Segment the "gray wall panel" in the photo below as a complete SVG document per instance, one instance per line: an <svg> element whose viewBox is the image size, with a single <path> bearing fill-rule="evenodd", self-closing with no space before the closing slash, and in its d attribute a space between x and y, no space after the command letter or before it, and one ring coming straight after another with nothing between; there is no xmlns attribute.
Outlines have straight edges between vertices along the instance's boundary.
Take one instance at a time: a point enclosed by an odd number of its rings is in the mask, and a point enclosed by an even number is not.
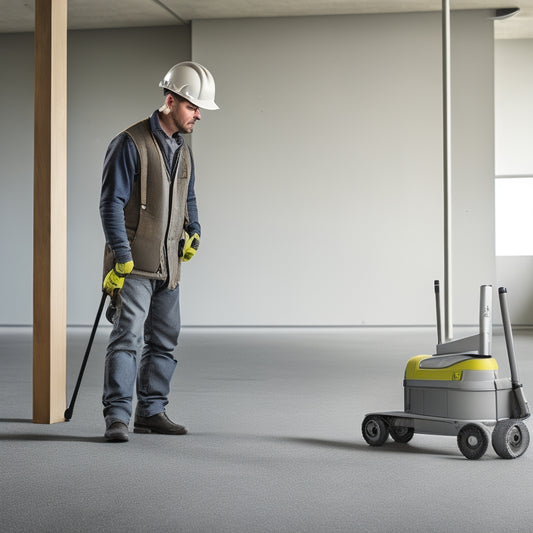
<svg viewBox="0 0 533 533"><path fill-rule="evenodd" d="M104 151L113 134L151 112L162 100L156 83L172 63L192 57L208 66L216 77L219 112L205 112L193 135L203 236L201 250L183 272L183 322L194 325L294 325L433 324L432 280L442 276L442 212L440 15L426 14L205 21L193 22L191 44L187 28L159 28L73 32L69 34L69 103L68 324L91 324L98 303L103 239L98 213L98 198ZM493 46L492 23L483 12L460 12L452 16L454 115L454 252L456 260L454 314L458 323L476 322L478 286L494 279L493 210ZM0 324L31 324L31 227L33 84L33 35L0 35L0 62L7 81L0 88L1 113L9 128L3 128L0 149L3 209L0 213L4 256L1 269L3 303L0 307ZM17 264L18 285L12 281L13 264Z"/></svg>
<svg viewBox="0 0 533 533"><path fill-rule="evenodd" d="M194 324L302 324L306 325L431 324L434 320L432 281L442 276L442 169L441 39L440 14L426 14L212 21L193 22L193 58L207 63L217 77L220 112L206 114L194 137L204 229L202 250L190 272L194 293L187 310L188 318ZM452 50L455 292L454 312L457 322L476 322L479 286L494 281L493 220L493 24L484 12L461 12L452 16ZM203 306L191 305L200 296Z"/></svg>
<svg viewBox="0 0 533 533"><path fill-rule="evenodd" d="M87 324L93 321L98 305L102 274L102 259L104 240L98 211L102 168L107 145L115 135L133 123L150 115L163 101L162 89L157 86L159 82L173 64L190 59L190 29L183 27L162 27L137 29L92 31L69 32L68 95L68 273L68 323L73 324Z"/></svg>
<svg viewBox="0 0 533 533"><path fill-rule="evenodd" d="M2 301L0 305L0 324L28 324L32 321L33 213L33 174L34 46L32 34L0 34L0 72L2 72L2 82L0 86L0 113L2 124L0 131L0 242L1 248L0 277Z"/></svg>
<svg viewBox="0 0 533 533"><path fill-rule="evenodd" d="M103 236L98 210L102 165L107 145L114 135L132 123L150 114L162 103L162 93L157 84L171 65L190 58L190 28L163 27L120 30L70 31L68 37L68 288L67 310L69 324L92 324L98 306L102 267ZM0 324L32 324L33 135L33 33L0 35L0 70L3 74L0 89L0 111L3 126L0 136L0 181L2 185L0 227L3 259L0 268L2 303L0 307Z"/></svg>

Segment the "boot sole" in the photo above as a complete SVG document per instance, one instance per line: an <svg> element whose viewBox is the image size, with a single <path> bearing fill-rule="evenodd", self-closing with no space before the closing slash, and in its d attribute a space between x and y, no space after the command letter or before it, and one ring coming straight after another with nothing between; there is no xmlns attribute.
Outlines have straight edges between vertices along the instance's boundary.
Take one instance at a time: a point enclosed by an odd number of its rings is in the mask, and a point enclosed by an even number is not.
<svg viewBox="0 0 533 533"><path fill-rule="evenodd" d="M105 440L108 442L127 442L130 440L129 439L128 435L109 435L111 436L104 435Z"/></svg>
<svg viewBox="0 0 533 533"><path fill-rule="evenodd" d="M147 428L142 428L134 427L134 433L143 434L148 434L152 433L152 430Z"/></svg>
<svg viewBox="0 0 533 533"><path fill-rule="evenodd" d="M166 432L159 430L150 428L138 427L134 427L134 433L141 434L150 434L175 435L183 435L187 434L187 429L182 432Z"/></svg>

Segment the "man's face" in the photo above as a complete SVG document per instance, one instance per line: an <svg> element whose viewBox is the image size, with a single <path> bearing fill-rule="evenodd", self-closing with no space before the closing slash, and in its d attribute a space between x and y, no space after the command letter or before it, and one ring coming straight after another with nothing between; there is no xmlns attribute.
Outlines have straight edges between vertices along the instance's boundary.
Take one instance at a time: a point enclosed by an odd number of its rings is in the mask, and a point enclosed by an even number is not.
<svg viewBox="0 0 533 533"><path fill-rule="evenodd" d="M192 133L196 121L201 119L201 116L199 107L186 100L178 100L172 97L172 102L170 105L170 115L174 124L174 125L179 133Z"/></svg>

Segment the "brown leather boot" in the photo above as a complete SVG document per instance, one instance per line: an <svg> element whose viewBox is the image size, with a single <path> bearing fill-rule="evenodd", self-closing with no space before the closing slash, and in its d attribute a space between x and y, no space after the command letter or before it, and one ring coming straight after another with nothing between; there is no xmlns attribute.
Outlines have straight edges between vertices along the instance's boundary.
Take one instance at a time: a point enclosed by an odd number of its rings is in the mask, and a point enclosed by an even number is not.
<svg viewBox="0 0 533 533"><path fill-rule="evenodd" d="M178 424L176 424L169 419L165 412L164 412L148 417L143 417L136 415L134 421L134 433L151 433L173 435L183 435L187 434L186 428Z"/></svg>

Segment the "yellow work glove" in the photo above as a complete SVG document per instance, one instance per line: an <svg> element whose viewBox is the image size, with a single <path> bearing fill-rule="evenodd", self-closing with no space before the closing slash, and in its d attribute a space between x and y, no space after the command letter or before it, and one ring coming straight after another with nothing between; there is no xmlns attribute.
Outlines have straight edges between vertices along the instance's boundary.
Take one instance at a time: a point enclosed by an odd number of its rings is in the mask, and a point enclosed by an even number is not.
<svg viewBox="0 0 533 533"><path fill-rule="evenodd" d="M189 261L196 253L199 247L200 241L200 236L196 233L189 237L189 235L185 232L185 241L183 249L183 261Z"/></svg>
<svg viewBox="0 0 533 533"><path fill-rule="evenodd" d="M103 288L108 294L112 295L115 290L120 290L123 286L125 277L132 271L134 266L134 262L132 260L125 263L116 263L113 269L108 272L104 279Z"/></svg>

